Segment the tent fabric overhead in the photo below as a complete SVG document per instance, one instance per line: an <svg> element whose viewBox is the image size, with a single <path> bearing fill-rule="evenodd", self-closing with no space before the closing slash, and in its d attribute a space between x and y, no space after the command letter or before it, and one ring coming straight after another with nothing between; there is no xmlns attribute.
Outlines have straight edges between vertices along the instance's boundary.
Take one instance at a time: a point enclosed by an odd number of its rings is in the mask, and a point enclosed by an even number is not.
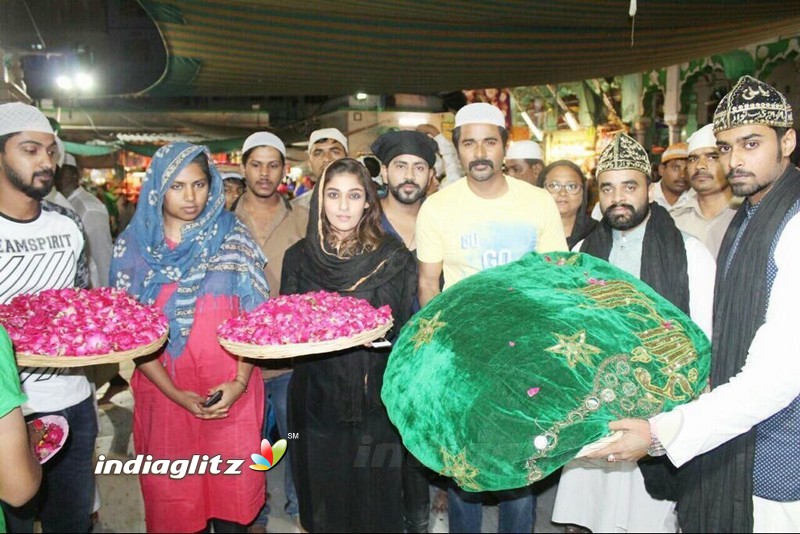
<svg viewBox="0 0 800 534"><path fill-rule="evenodd" d="M408 93L422 94L470 88L523 86L563 82L644 71L728 51L756 42L800 34L800 2L793 0L639 0L635 21L628 15L630 0L369 0L283 2L273 0L139 0L160 31L170 58L161 79L144 92L153 95L335 95L363 91L375 94Z"/></svg>

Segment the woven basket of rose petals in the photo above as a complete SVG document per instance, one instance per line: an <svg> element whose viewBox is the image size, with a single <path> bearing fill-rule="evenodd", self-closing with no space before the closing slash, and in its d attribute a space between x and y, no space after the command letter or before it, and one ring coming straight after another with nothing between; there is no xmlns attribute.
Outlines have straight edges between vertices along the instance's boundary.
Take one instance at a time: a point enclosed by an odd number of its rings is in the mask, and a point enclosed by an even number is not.
<svg viewBox="0 0 800 534"><path fill-rule="evenodd" d="M166 341L168 330L167 318L156 308L142 304L123 290L109 288L83 289L68 288L46 290L36 294L18 295L8 303L0 306L0 323L5 327L14 345L18 366L76 367L120 362L153 353Z"/></svg>
<svg viewBox="0 0 800 534"><path fill-rule="evenodd" d="M220 344L231 353L243 357L262 359L286 358L337 351L372 342L384 336L392 327L393 321L389 305L375 309L366 300L321 291L302 294L284 295L270 299L250 312L228 320L218 327L217 332Z"/></svg>

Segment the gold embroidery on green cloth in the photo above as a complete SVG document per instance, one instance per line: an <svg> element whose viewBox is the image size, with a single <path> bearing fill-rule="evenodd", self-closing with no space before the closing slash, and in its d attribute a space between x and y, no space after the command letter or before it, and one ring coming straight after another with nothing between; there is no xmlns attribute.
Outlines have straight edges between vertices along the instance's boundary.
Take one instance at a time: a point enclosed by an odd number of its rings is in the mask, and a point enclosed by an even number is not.
<svg viewBox="0 0 800 534"><path fill-rule="evenodd" d="M430 319L420 319L418 325L418 329L411 339L414 343L414 350L415 352L424 344L430 343L436 332L448 324L439 320L441 313L441 309Z"/></svg>
<svg viewBox="0 0 800 534"><path fill-rule="evenodd" d="M681 401L692 395L693 391L691 384L697 381L697 373L685 375L678 372L698 359L697 354L681 323L673 321L662 321L659 326L636 334L642 341L644 350L640 351L632 360L637 362L648 363L655 359L661 366L658 372L667 378L664 386L658 386L652 383L652 378L649 372L642 368L637 368L635 372L638 382L648 391L654 394L662 395L674 401ZM679 393L678 389L682 390L685 395Z"/></svg>
<svg viewBox="0 0 800 534"><path fill-rule="evenodd" d="M590 278L588 286L575 290L592 301L585 307L614 308L623 306L633 308L627 315L642 322L644 330L634 333L642 344L631 349L630 354L617 354L603 359L596 368L593 389L563 420L554 422L549 428L540 430L532 439L534 451L526 462L527 480L532 483L542 478L542 471L537 465L537 460L548 456L563 429L584 420L587 415L603 407L617 418L647 418L661 411L666 399L681 401L694 395L692 385L698 381L698 372L695 368L684 370L696 361L698 356L681 322L664 319L656 310L653 301L637 291L632 284L624 281L607 281ZM577 362L591 364L591 356L602 353L601 349L585 344L586 332L582 330L572 335L555 334L559 344L544 350L566 356L567 363L573 368ZM636 364L654 362L660 365L655 379L648 370Z"/></svg>
<svg viewBox="0 0 800 534"><path fill-rule="evenodd" d="M590 344L586 343L586 332L582 330L571 336L557 333L553 333L557 341L556 345L546 348L545 351L564 356L569 366L574 368L577 363L582 363L586 365L592 365L591 357L602 352L599 348Z"/></svg>
<svg viewBox="0 0 800 534"><path fill-rule="evenodd" d="M442 447L441 450L443 461L443 467L439 474L450 477L456 480L461 487L477 491L482 488L473 480L479 474L479 470L475 467L469 464L466 458L466 452L463 448L455 455L451 454L446 448Z"/></svg>
<svg viewBox="0 0 800 534"><path fill-rule="evenodd" d="M645 316L631 312L628 316L638 318L643 321L649 319L657 321L661 318L656 311L652 301L644 295L638 292L632 284L626 281L619 280L609 281L590 279L590 284L576 291L593 300L600 308L609 308L638 306L646 310Z"/></svg>

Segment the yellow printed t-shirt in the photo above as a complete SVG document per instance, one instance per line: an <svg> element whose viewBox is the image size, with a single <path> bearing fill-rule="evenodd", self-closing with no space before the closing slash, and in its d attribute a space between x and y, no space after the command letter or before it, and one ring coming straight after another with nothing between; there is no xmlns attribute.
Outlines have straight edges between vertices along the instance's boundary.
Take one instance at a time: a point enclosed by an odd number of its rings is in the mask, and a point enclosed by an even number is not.
<svg viewBox="0 0 800 534"><path fill-rule="evenodd" d="M567 250L561 218L554 200L548 192L525 182L505 176L509 191L497 199L482 199L469 189L467 177L429 197L421 206L416 225L417 255L419 260L426 263L442 263L446 288L479 271L517 260L529 251L546 252Z"/></svg>

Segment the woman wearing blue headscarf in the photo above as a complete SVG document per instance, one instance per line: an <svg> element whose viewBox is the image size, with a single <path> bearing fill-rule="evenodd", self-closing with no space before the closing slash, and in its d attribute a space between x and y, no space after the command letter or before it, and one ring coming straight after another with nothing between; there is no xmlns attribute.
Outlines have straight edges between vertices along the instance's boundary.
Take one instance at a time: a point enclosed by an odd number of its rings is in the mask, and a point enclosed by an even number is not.
<svg viewBox="0 0 800 534"><path fill-rule="evenodd" d="M206 148L177 142L158 149L143 180L139 203L131 224L118 239L114 249L111 271L112 283L147 304L161 308L170 322L169 341L157 357L139 363L131 381L135 399L134 420L134 442L137 455L151 455L152 461L200 458L244 459L259 450L263 404L263 384L259 374L251 374L253 366L225 351L216 340L216 327L230 317L252 309L269 297L263 267L266 261L244 225L224 209L223 182ZM211 520L216 532L244 532L265 501L263 474L244 468L238 476L213 475L206 469L204 474L187 474L183 477L152 474L140 475L148 532L203 531ZM221 390L222 398L211 407L202 406L210 394Z"/></svg>

